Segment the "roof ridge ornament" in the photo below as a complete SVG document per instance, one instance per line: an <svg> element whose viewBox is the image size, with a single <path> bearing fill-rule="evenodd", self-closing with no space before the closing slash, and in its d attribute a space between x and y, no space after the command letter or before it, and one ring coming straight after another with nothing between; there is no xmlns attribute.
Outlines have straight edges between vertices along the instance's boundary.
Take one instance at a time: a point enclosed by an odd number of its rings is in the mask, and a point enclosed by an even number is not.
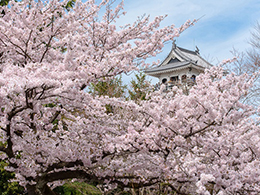
<svg viewBox="0 0 260 195"><path fill-rule="evenodd" d="M194 51L198 54L201 54L199 53L199 49L196 45L196 50Z"/></svg>
<svg viewBox="0 0 260 195"><path fill-rule="evenodd" d="M173 40L172 47L172 49L176 49L176 40Z"/></svg>

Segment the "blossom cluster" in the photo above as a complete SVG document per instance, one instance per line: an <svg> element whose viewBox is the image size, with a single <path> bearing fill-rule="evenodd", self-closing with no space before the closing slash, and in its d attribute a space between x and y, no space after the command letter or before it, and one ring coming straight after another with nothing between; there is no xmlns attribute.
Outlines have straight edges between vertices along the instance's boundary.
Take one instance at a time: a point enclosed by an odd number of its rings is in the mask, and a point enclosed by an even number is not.
<svg viewBox="0 0 260 195"><path fill-rule="evenodd" d="M165 94L154 92L145 100L137 103L133 101L124 101L118 98L94 97L84 91L91 83L111 78L121 73L137 70L141 66L147 66L146 59L160 52L165 42L172 40L194 22L189 21L180 28L172 26L158 28L164 17L156 17L151 23L148 16L141 18L134 23L126 25L118 29L115 24L117 18L124 15L122 2L113 10L109 0L104 0L99 4L91 0L85 2L77 1L71 9L66 8L68 1L38 1L25 0L21 1L10 1L9 5L1 8L3 12L0 18L0 157L9 162L8 170L15 172L17 180L27 188L29 194L44 194L47 185L69 179L81 179L136 188L166 181L170 187L183 193L216 194L256 194L260 192L259 185L260 171L259 163L260 145L258 119L251 117L255 112L254 108L240 102L246 95L254 80L246 75L236 76L232 74L223 76L223 69L215 66L197 78L197 84L186 94L176 87L172 92ZM112 109L108 112L107 108L108 104Z"/></svg>

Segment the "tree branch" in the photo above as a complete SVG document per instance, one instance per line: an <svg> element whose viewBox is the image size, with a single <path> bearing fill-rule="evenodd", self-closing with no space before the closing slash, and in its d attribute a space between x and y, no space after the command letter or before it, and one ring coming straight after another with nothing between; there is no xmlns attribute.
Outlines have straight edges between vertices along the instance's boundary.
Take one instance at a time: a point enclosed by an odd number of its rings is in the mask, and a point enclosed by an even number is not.
<svg viewBox="0 0 260 195"><path fill-rule="evenodd" d="M213 122L212 122L203 128L195 132L189 134L185 136L183 137L186 138L187 138L199 133L204 131L205 130L209 127L216 124L214 120Z"/></svg>
<svg viewBox="0 0 260 195"><path fill-rule="evenodd" d="M135 189L148 186L151 186L159 182L158 178L152 178L148 180L145 181L147 182L130 182L126 184L120 180L127 179L137 179L137 180L141 177L137 176L119 176L117 177L113 176L97 177L96 175L92 174L90 174L82 170L64 170L66 171L54 172L50 173L44 176L44 178L41 178L48 182L51 182L61 180L77 178L78 179L83 179L87 181L85 182L91 182L104 183L105 180L109 180L111 184L112 183L115 183L122 187L135 188Z"/></svg>
<svg viewBox="0 0 260 195"><path fill-rule="evenodd" d="M61 162L53 164L51 165L53 166L49 166L46 171L47 172L53 171L54 169L65 168L63 167L70 168L76 166L84 166L83 162L81 160L77 160L74 162Z"/></svg>
<svg viewBox="0 0 260 195"><path fill-rule="evenodd" d="M7 124L6 129L6 134L8 138L7 141L7 148L5 148L5 152L8 156L10 158L14 157L13 149L12 148L13 144L11 138L12 140L11 133L11 121L14 116L18 113L23 111L24 110L28 108L27 106L23 107L19 106L14 108L13 108L9 114L8 112L8 118L9 124ZM19 108L20 107L22 108ZM18 108L20 109L17 109Z"/></svg>
<svg viewBox="0 0 260 195"><path fill-rule="evenodd" d="M50 46L49 46L54 36L52 34L51 36L47 44L46 43L46 48L40 60L40 64L42 62L45 56L48 51Z"/></svg>
<svg viewBox="0 0 260 195"><path fill-rule="evenodd" d="M28 45L32 35L33 30L31 30L29 34L29 36L25 44L26 45L25 52L26 56L25 54L25 65L27 62L27 56L29 56L27 53ZM31 60L31 59L30 58L30 60Z"/></svg>
<svg viewBox="0 0 260 195"><path fill-rule="evenodd" d="M6 148L4 146L0 146L0 151L5 152Z"/></svg>
<svg viewBox="0 0 260 195"><path fill-rule="evenodd" d="M4 34L3 34L9 41L12 45L18 48L23 52L21 53L17 51L17 53L21 54L19 55L24 55L26 59L27 56L32 62L32 60L30 56L29 56L25 50L22 50L24 49L20 46L12 42L10 38L8 38L8 36Z"/></svg>
<svg viewBox="0 0 260 195"><path fill-rule="evenodd" d="M50 120L49 123L53 123L57 118L61 112L62 111L56 111L55 113Z"/></svg>

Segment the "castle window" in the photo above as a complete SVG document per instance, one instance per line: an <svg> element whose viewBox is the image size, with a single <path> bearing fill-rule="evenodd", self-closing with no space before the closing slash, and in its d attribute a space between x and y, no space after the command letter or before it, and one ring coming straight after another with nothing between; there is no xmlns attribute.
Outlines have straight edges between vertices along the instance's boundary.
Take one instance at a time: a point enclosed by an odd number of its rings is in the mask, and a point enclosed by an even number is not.
<svg viewBox="0 0 260 195"><path fill-rule="evenodd" d="M174 82L178 81L178 76L172 76L174 77L170 77L170 81Z"/></svg>
<svg viewBox="0 0 260 195"><path fill-rule="evenodd" d="M191 80L195 82L196 81L196 77L197 76L193 75L191 76Z"/></svg>
<svg viewBox="0 0 260 195"><path fill-rule="evenodd" d="M167 80L165 77L163 80L162 78L162 83L165 84L166 84Z"/></svg>
<svg viewBox="0 0 260 195"><path fill-rule="evenodd" d="M186 82L187 76L186 75L182 75L181 80L183 81L181 82Z"/></svg>

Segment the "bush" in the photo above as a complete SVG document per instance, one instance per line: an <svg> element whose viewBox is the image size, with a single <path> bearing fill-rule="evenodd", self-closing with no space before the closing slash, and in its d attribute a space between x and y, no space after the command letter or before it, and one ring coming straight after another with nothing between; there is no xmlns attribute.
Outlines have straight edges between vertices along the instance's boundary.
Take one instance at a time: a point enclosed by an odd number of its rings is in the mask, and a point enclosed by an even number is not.
<svg viewBox="0 0 260 195"><path fill-rule="evenodd" d="M24 189L24 188L19 185L18 182L10 182L11 179L15 178L15 173L12 173L5 170L5 166L9 165L6 162L2 161L0 161L0 194L3 195L18 195L25 194Z"/></svg>
<svg viewBox="0 0 260 195"><path fill-rule="evenodd" d="M56 187L53 191L59 195L99 195L103 194L94 186L83 182L71 182L67 183L62 186Z"/></svg>

